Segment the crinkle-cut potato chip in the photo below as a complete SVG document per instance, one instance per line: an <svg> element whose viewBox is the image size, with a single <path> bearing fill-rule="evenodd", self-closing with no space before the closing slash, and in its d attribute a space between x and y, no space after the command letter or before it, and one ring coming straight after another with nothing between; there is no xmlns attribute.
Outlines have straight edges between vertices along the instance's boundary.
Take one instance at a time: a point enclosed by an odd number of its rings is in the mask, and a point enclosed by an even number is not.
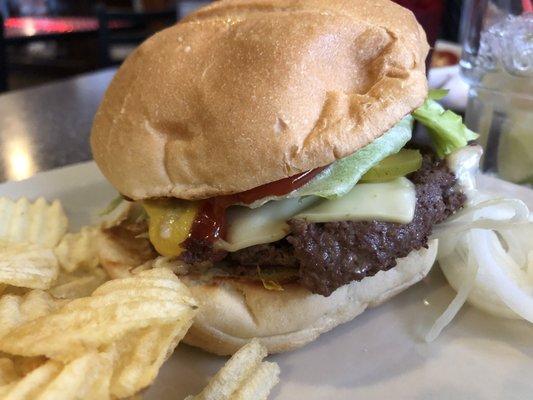
<svg viewBox="0 0 533 400"><path fill-rule="evenodd" d="M68 272L72 272L80 268L91 269L95 268L99 265L98 252L98 236L103 234L98 227L83 227L78 233L67 233L61 240L54 250L56 256L62 269Z"/></svg>
<svg viewBox="0 0 533 400"><path fill-rule="evenodd" d="M194 398L198 400L203 399L207 400L216 398L218 399L229 398L240 386L246 377L253 372L267 355L267 351L265 347L260 344L257 340L252 340L236 352L227 362L224 366L211 380L203 391Z"/></svg>
<svg viewBox="0 0 533 400"><path fill-rule="evenodd" d="M112 395L121 398L132 396L152 383L164 361L169 357L192 323L196 306L187 287L168 269L160 268L142 272L134 277L110 281L95 290L93 296L70 301L56 299L46 292L34 290L23 296L5 295L0 298L0 349L14 356L13 361L5 359L6 378L0 389L0 398L33 399L105 399ZM48 361L43 365L42 355L68 364L59 371L56 361ZM69 281L73 275L60 277L63 286L76 281ZM32 363L21 368L22 361Z"/></svg>
<svg viewBox="0 0 533 400"><path fill-rule="evenodd" d="M54 297L62 299L72 299L90 296L94 291L97 288L107 281L110 278L102 268L96 268L90 271L82 271L80 274L79 270L72 273L60 273L58 278L53 287L49 291Z"/></svg>
<svg viewBox="0 0 533 400"><path fill-rule="evenodd" d="M0 386L6 385L12 382L18 380L19 376L15 368L14 362L8 358L0 358Z"/></svg>
<svg viewBox="0 0 533 400"><path fill-rule="evenodd" d="M32 400L37 399L39 394L60 372L63 366L61 363L53 361L49 361L25 376L21 379L0 387L0 397L4 400Z"/></svg>
<svg viewBox="0 0 533 400"><path fill-rule="evenodd" d="M271 390L279 381L279 367L276 363L266 362L261 362L267 354L267 350L257 339L253 339L235 353L210 381L206 387L198 395L187 397L187 400L257 400L266 399Z"/></svg>
<svg viewBox="0 0 533 400"><path fill-rule="evenodd" d="M80 357L65 365L55 361L49 361L32 371L23 377L6 385L0 387L0 398L7 400L76 400L80 399L89 400L102 400L109 399L109 383L112 370L112 362L107 354L91 352Z"/></svg>
<svg viewBox="0 0 533 400"><path fill-rule="evenodd" d="M188 273L191 266L176 258L172 257L159 256L154 259L148 261L131 270L131 274L135 275L143 271L155 268L165 268L169 269L173 272L178 275L184 275Z"/></svg>
<svg viewBox="0 0 533 400"><path fill-rule="evenodd" d="M34 370L45 364L48 360L47 358L42 356L36 357L30 357L10 356L11 360L13 361L14 365L16 371L19 376L25 376Z"/></svg>
<svg viewBox="0 0 533 400"><path fill-rule="evenodd" d="M3 197L0 200L0 240L9 243L27 243L40 245L44 247L54 248L67 231L68 221L61 204L57 199L50 203L41 197L32 203L26 198L21 198L16 201Z"/></svg>
<svg viewBox="0 0 533 400"><path fill-rule="evenodd" d="M109 391L109 387L112 370L112 361L108 355L94 352L82 356L67 364L57 376L44 389L36 398L39 400L72 400L76 399L91 400L104 400L110 398Z"/></svg>
<svg viewBox="0 0 533 400"><path fill-rule="evenodd" d="M266 400L272 389L279 381L279 376L280 370L278 364L271 362L262 362L254 372L249 376L246 379L242 385L232 396L232 400Z"/></svg>
<svg viewBox="0 0 533 400"><path fill-rule="evenodd" d="M184 320L180 323L145 328L139 331L131 333L120 341L114 344L112 351L115 357L115 364L111 384L111 393L119 398L128 397L150 385L155 379L161 366L172 353L187 331L192 323L192 319Z"/></svg>
<svg viewBox="0 0 533 400"><path fill-rule="evenodd" d="M14 286L35 289L48 289L58 276L59 268L57 260L52 249L42 247L34 245L13 244L7 245L0 245L0 283L7 284Z"/></svg>
<svg viewBox="0 0 533 400"><path fill-rule="evenodd" d="M115 261L103 260L102 262L102 266L108 274L112 279L117 279L126 278L132 276L132 272L135 268L134 265L127 264Z"/></svg>
<svg viewBox="0 0 533 400"><path fill-rule="evenodd" d="M137 224L124 225L105 230L103 235L99 239L98 247L99 251L98 255L102 266L107 272L112 279L128 277L132 275L131 271L142 264L156 257L156 255L148 239L138 237L139 232L143 230Z"/></svg>
<svg viewBox="0 0 533 400"><path fill-rule="evenodd" d="M63 301L57 300L44 291L38 290L34 290L22 296L8 294L0 297L0 338L16 327L25 323L50 314L59 308Z"/></svg>
<svg viewBox="0 0 533 400"><path fill-rule="evenodd" d="M121 339L131 332L148 327L172 324L182 325L190 323L197 307L188 289L170 270L160 268L140 273L134 277L109 281L95 290L91 297L72 300L46 316L26 322L10 330L0 341L0 350L10 354L30 357L42 355L65 362L71 361L89 350L100 350Z"/></svg>
<svg viewBox="0 0 533 400"><path fill-rule="evenodd" d="M6 287L3 292L2 295L10 295L23 296L35 289L26 288L6 285Z"/></svg>

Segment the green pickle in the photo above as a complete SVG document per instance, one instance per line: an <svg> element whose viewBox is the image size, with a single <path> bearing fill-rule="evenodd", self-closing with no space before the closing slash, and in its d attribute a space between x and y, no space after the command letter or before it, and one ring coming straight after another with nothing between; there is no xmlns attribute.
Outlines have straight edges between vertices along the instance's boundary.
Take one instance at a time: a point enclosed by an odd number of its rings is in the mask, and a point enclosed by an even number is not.
<svg viewBox="0 0 533 400"><path fill-rule="evenodd" d="M396 153L382 160L363 175L359 182L376 183L389 181L406 175L419 169L422 164L422 156L418 150L410 149L403 149Z"/></svg>

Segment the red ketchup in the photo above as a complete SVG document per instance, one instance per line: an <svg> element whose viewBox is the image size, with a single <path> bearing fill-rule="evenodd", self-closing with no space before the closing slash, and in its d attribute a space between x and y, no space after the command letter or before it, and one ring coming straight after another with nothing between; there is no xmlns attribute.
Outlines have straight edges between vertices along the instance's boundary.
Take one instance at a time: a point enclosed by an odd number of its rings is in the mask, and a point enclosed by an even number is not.
<svg viewBox="0 0 533 400"><path fill-rule="evenodd" d="M226 232L226 209L231 205L239 203L250 204L262 198L270 196L283 196L299 188L307 183L327 167L321 167L270 183L239 193L228 195L213 197L202 201L195 220L193 223L189 239L213 243L217 238L225 238Z"/></svg>

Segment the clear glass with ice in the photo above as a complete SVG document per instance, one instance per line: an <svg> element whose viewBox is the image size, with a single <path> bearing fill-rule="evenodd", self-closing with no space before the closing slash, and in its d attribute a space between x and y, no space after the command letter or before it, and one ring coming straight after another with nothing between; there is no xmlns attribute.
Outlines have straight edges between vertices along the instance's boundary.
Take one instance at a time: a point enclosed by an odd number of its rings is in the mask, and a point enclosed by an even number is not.
<svg viewBox="0 0 533 400"><path fill-rule="evenodd" d="M518 183L533 184L533 12L528 10L532 7L531 0L467 0L464 4L461 30L463 51L460 63L462 75L470 85L469 97L466 112L466 121L469 127L480 134L480 143L484 146L485 153L482 163L483 170L498 173L502 178Z"/></svg>

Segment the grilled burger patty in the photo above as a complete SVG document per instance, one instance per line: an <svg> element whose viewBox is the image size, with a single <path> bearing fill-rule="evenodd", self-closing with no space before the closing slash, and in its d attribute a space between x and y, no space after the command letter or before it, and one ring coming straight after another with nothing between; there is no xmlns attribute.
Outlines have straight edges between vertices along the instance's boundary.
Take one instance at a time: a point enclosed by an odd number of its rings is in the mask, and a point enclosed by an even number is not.
<svg viewBox="0 0 533 400"><path fill-rule="evenodd" d="M413 220L407 224L403 224L375 221L353 222L339 222L319 224L308 224L304 221L291 221L292 234L286 239L294 248L293 254L299 262L299 270L300 282L311 291L326 296L330 295L335 289L352 281L357 281L369 276L373 276L381 270L388 270L396 265L396 259L407 256L411 251L426 247L433 225L442 221L464 204L465 195L454 189L455 177L442 163L432 163L428 161L424 169L413 174L410 178L416 186L417 202Z"/></svg>
<svg viewBox="0 0 533 400"><path fill-rule="evenodd" d="M233 253L223 254L206 251L205 246L198 246L203 251L192 252L189 248L183 258L187 261L218 261L222 258L231 265L261 267L289 267L298 269L299 282L312 292L327 296L340 286L374 275L381 270L388 270L396 265L396 259L407 256L411 251L426 247L433 225L442 221L463 206L466 199L463 193L457 189L455 176L447 167L444 161L435 159L431 154L424 154L422 167L407 177L415 184L417 201L413 220L407 224L376 221L350 221L323 223L309 223L304 220L290 220L291 234L278 242L253 246Z"/></svg>

